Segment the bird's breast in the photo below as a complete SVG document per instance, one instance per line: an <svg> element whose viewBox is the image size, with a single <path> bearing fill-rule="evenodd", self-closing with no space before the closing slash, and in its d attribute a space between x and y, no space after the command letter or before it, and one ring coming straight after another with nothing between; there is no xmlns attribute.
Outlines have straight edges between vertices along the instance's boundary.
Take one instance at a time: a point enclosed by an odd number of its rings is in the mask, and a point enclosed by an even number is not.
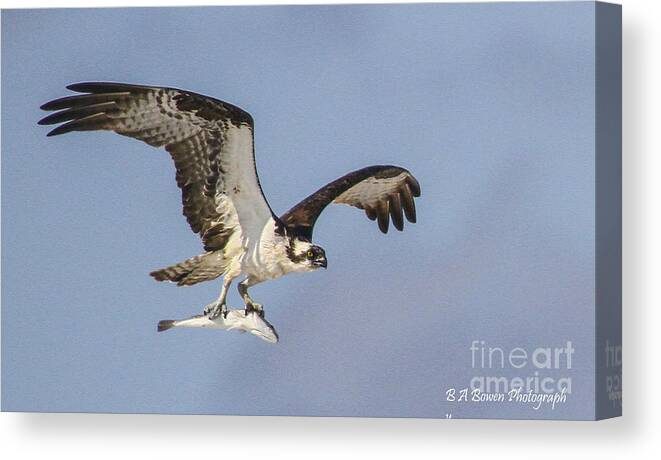
<svg viewBox="0 0 661 460"><path fill-rule="evenodd" d="M245 252L242 259L242 271L246 274L262 280L273 279L280 277L287 273L286 268L283 264L283 260L287 259L285 241L270 228L266 228L259 240L247 241Z"/></svg>

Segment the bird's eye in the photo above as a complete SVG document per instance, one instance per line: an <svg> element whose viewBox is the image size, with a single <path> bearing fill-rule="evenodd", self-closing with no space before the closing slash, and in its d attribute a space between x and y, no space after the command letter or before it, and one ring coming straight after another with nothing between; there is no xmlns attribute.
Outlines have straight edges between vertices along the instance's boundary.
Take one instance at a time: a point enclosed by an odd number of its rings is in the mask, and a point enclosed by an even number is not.
<svg viewBox="0 0 661 460"><path fill-rule="evenodd" d="M308 250L307 253L307 257L311 259L312 257L313 259L314 254L312 250Z"/></svg>

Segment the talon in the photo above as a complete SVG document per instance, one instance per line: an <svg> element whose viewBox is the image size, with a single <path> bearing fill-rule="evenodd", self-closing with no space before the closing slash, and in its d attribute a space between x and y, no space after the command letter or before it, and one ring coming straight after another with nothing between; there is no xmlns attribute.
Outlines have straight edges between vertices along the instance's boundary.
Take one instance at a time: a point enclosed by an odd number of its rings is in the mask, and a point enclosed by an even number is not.
<svg viewBox="0 0 661 460"><path fill-rule="evenodd" d="M249 313L254 312L258 314L261 318L264 318L264 312L263 307L261 304L253 303L247 303L245 309L245 315L247 316Z"/></svg>
<svg viewBox="0 0 661 460"><path fill-rule="evenodd" d="M203 313L204 315L209 317L209 319L213 320L217 318L222 314L224 319L228 318L227 317L228 311L224 304L213 303L206 306Z"/></svg>

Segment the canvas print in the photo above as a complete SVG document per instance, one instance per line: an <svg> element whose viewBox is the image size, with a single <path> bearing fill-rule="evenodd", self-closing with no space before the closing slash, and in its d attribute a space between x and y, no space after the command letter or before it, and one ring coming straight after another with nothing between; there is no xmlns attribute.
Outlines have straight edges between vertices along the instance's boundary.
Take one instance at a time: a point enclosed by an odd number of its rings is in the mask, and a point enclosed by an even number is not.
<svg viewBox="0 0 661 460"><path fill-rule="evenodd" d="M621 414L621 18L618 6L592 2L537 3L362 5L3 10L2 22L2 409L8 411L461 418L598 419Z"/></svg>

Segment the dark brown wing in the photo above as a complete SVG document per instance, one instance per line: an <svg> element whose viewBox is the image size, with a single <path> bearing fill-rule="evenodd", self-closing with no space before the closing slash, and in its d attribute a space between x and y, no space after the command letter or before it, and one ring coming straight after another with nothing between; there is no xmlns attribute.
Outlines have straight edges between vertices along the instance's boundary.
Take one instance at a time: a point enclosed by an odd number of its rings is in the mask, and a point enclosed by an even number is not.
<svg viewBox="0 0 661 460"><path fill-rule="evenodd" d="M280 217L289 230L300 237L311 240L315 222L326 206L332 202L349 205L364 210L369 219L378 221L378 226L383 233L387 233L390 219L400 232L404 228L403 213L410 222L415 223L416 215L414 197L420 197L420 185L413 175L405 169L395 166L372 166L354 171L328 184L303 200Z"/></svg>
<svg viewBox="0 0 661 460"><path fill-rule="evenodd" d="M42 119L39 124L65 123L50 132L49 136L75 131L108 130L143 141L155 147L165 147L172 157L176 168L176 181L182 192L183 213L194 232L200 234L207 250L221 249L235 231L261 231L265 222L272 214L259 185L254 162L253 135L253 119L247 112L228 103L187 91L171 88L95 82L70 85L68 89L85 94L66 97L43 104L42 109L59 111Z"/></svg>

